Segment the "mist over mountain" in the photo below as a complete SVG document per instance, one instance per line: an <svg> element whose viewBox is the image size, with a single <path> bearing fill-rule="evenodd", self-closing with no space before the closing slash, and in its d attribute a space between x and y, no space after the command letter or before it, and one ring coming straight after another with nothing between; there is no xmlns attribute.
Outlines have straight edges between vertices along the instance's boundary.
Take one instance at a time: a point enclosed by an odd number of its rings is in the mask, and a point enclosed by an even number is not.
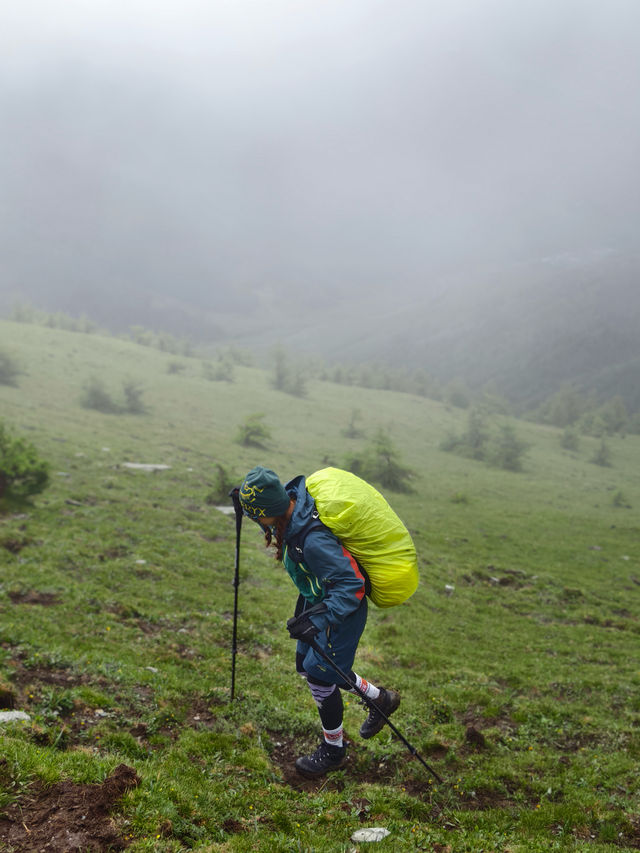
<svg viewBox="0 0 640 853"><path fill-rule="evenodd" d="M116 332L137 324L217 346L232 342L263 350L279 340L297 351L331 359L423 367L444 381L461 377L474 388L492 380L515 401L535 401L566 380L603 391L624 386L629 400L637 383L638 291L637 223L640 219L640 98L640 6L632 0L509 3L505 0L456 0L435 8L413 0L306 3L202 0L68 3L53 18L45 0L27 0L7 10L0 38L0 185L0 312L21 301L90 318Z"/></svg>
<svg viewBox="0 0 640 853"><path fill-rule="evenodd" d="M574 255L566 254L501 267L476 269L441 279L439 290L395 299L353 303L333 312L318 305L298 328L290 329L286 339L294 352L302 348L322 354L328 361L367 362L426 370L441 382L463 379L473 391L488 385L522 407L533 406L566 384L606 399L620 393L634 411L640 408L640 257L603 250Z"/></svg>

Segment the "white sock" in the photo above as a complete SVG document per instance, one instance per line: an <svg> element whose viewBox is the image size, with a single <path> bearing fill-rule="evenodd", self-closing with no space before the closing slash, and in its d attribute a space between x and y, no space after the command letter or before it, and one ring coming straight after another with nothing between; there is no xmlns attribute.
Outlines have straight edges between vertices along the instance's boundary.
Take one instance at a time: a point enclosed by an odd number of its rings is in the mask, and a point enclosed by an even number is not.
<svg viewBox="0 0 640 853"><path fill-rule="evenodd" d="M355 673L355 683L359 690L372 700L376 700L380 694L380 689L371 683L368 682Z"/></svg>
<svg viewBox="0 0 640 853"><path fill-rule="evenodd" d="M328 730L323 728L324 740L329 744L338 747L343 747L343 728L341 724L337 729Z"/></svg>

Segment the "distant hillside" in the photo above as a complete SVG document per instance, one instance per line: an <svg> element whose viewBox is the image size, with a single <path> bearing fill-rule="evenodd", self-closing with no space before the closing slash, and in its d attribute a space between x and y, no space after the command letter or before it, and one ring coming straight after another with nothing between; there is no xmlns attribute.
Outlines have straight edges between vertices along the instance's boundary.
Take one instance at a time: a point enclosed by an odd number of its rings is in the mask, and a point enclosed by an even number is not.
<svg viewBox="0 0 640 853"><path fill-rule="evenodd" d="M536 404L567 382L584 391L594 391L604 399L620 393L633 411L640 409L640 264L638 259L602 253L588 258L557 257L496 271L474 273L443 283L437 296L399 297L395 305L354 305L340 317L336 312L328 324L322 318L290 335L291 345L315 348L329 358L348 361L362 360L424 368L443 382L461 378L473 389L489 383L523 409Z"/></svg>
<svg viewBox="0 0 640 853"><path fill-rule="evenodd" d="M294 353L317 355L329 362L386 364L397 367L422 368L443 383L459 378L474 390L490 384L522 410L533 407L567 383L584 392L595 392L602 400L621 393L630 411L640 411L640 258L604 250L576 255L564 255L489 269L472 269L426 283L424 293L410 293L399 284L393 296L373 290L365 297L344 291L327 293L320 290L311 297L290 298L273 287L221 300L212 292L206 305L153 293L110 294L104 291L92 300L78 295L58 301L53 287L43 308L88 314L96 322L118 332L136 324L186 337L213 348L235 343L264 355L278 342ZM9 311L7 299L0 308Z"/></svg>

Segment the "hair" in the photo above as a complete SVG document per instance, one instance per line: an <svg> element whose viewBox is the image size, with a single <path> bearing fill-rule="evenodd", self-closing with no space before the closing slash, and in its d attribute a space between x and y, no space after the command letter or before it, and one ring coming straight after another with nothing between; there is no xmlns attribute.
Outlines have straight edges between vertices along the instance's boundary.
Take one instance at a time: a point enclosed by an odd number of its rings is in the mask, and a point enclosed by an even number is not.
<svg viewBox="0 0 640 853"><path fill-rule="evenodd" d="M264 534L267 547L271 546L273 544L276 549L276 554L275 556L277 560L282 560L284 544L284 533L289 520L284 514L276 517L275 520L275 542L273 542L273 536L271 528L264 528Z"/></svg>

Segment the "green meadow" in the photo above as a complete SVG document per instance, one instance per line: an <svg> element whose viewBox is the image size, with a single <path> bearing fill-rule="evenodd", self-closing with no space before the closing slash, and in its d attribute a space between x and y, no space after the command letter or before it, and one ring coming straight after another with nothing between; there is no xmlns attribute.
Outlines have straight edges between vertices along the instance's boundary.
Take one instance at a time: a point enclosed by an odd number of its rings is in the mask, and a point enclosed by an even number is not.
<svg viewBox="0 0 640 853"><path fill-rule="evenodd" d="M40 783L101 783L122 763L134 768L141 782L116 802L111 816L118 836L130 851L352 851L372 848L349 840L355 830L378 825L391 833L372 849L528 853L581 850L598 852L640 849L638 762L640 758L640 435L611 437L611 467L591 463L600 440L582 436L577 452L561 449L561 430L494 415L492 430L510 422L529 447L521 472L504 471L439 449L448 432L464 430L468 413L425 398L310 380L303 399L273 390L267 368L235 366L233 382L207 380L200 358L178 357L115 338L0 321L0 345L22 368L17 387L0 385L0 419L33 444L51 466L51 485L28 504L5 506L0 519L0 686L29 720L1 724L0 809L9 810ZM351 696L344 725L352 747L346 767L313 784L295 777L294 757L315 747L320 732L315 704L294 670L294 645L284 627L296 601L295 589L251 522L244 522L241 541L236 696L230 701L235 521L216 495L219 465L237 482L256 463L273 468L283 480L332 464L340 466L380 428L387 429L404 465L413 471L412 493L383 492L415 537L421 574L420 588L405 605L384 611L372 607L354 669L373 682L400 690L403 700L393 722L444 780L440 785L387 729L366 743L357 736L365 711ZM146 414L103 414L80 405L83 388L95 377L117 397L129 380L142 388ZM263 448L245 447L235 441L239 426L257 412L272 434ZM354 410L362 412L362 438L344 437ZM125 466L127 462L170 466L153 472Z"/></svg>

